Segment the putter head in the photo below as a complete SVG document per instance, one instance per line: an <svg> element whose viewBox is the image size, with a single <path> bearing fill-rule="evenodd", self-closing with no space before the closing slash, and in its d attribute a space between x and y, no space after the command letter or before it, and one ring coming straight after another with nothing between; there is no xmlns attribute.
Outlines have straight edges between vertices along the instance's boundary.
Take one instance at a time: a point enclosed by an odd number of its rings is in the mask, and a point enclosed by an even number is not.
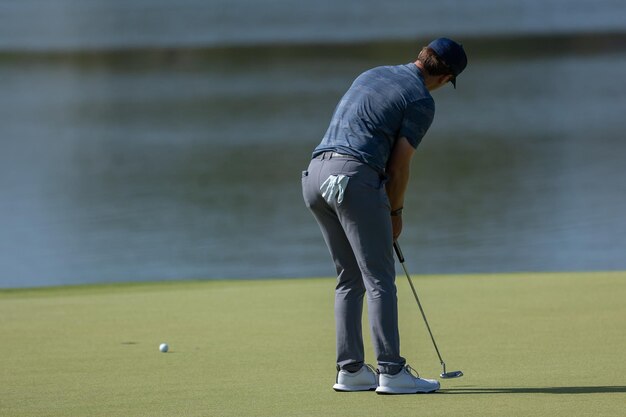
<svg viewBox="0 0 626 417"><path fill-rule="evenodd" d="M463 372L459 370L460 371L454 371L441 373L440 376L441 378L445 379L458 378L462 376L463 376Z"/></svg>

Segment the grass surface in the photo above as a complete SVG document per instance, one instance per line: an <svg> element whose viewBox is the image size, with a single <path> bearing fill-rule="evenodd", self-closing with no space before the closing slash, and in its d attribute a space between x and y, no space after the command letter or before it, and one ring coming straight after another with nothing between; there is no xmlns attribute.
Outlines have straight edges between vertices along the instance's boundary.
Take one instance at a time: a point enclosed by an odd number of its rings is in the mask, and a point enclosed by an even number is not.
<svg viewBox="0 0 626 417"><path fill-rule="evenodd" d="M420 276L413 279L449 370L463 369L464 378L442 381L442 391L430 395L379 396L374 393L336 393L331 389L335 376L334 364L333 279L161 283L0 291L0 331L3 353L0 357L0 416L279 416L615 416L624 415L626 400L626 272L609 273L523 274L475 276ZM442 372L405 278L399 277L400 319L403 354L422 375L430 378ZM160 342L170 343L170 353L158 352ZM375 363L370 347L366 359Z"/></svg>

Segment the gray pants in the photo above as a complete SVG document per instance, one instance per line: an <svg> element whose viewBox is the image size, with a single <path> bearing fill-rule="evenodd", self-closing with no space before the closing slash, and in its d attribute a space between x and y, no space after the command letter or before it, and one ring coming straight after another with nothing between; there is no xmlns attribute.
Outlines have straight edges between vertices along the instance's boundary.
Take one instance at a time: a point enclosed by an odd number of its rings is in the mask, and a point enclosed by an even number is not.
<svg viewBox="0 0 626 417"><path fill-rule="evenodd" d="M304 201L316 219L335 264L338 278L335 293L335 310L337 353L337 363L342 370L357 371L364 363L364 351L361 325L362 321L363 297L367 294L368 310L372 341L380 372L391 374L399 372L406 360L400 356L399 343L397 301L393 252L393 242L389 203L381 175L370 167L350 157L337 156L325 155L312 160L307 171L302 172L302 185ZM328 203L321 195L320 186L329 176L339 174L350 177L341 204L334 201Z"/></svg>

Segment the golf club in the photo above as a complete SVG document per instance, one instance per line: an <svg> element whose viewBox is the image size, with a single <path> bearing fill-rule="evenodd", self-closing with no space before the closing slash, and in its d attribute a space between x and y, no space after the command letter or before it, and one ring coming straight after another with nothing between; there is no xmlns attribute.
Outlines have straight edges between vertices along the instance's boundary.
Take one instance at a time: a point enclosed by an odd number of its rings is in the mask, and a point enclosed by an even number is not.
<svg viewBox="0 0 626 417"><path fill-rule="evenodd" d="M443 371L440 375L441 378L449 379L450 378L457 378L463 376L463 372L459 370L460 371L455 371L447 372L445 363L442 358L434 338L425 314L420 302L418 296L411 279L408 271L404 263L405 260L399 245L395 239L393 245L399 261L403 268L420 311L425 323L431 339L441 364L443 368Z"/></svg>

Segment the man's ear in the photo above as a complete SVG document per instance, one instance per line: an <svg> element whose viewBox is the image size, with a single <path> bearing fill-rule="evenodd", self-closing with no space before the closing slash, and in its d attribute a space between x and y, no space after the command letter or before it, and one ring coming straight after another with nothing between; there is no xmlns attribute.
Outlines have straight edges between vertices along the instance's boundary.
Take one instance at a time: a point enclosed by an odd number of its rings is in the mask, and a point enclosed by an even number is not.
<svg viewBox="0 0 626 417"><path fill-rule="evenodd" d="M444 85L452 80L453 76L451 75L443 75L439 77L439 79L440 85Z"/></svg>

